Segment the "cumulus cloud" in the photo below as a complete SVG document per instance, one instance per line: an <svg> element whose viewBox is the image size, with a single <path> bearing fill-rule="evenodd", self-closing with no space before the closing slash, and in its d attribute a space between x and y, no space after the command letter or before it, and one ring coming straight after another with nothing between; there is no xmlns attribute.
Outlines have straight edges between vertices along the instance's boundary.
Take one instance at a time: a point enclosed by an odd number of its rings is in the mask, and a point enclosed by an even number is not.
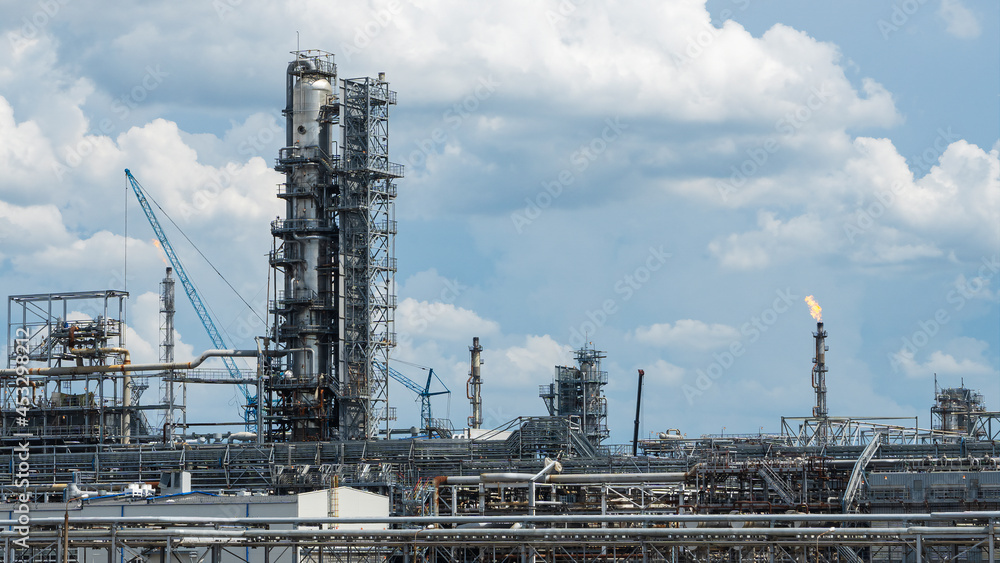
<svg viewBox="0 0 1000 563"><path fill-rule="evenodd" d="M407 298L398 304L396 315L396 324L401 338L431 338L451 341L471 339L471 335L488 336L497 333L500 326L494 321L482 318L474 312L449 303L421 301L411 298Z"/></svg>
<svg viewBox="0 0 1000 563"><path fill-rule="evenodd" d="M939 16L943 18L947 24L946 31L956 37L963 39L972 39L978 37L981 33L981 27L975 15L966 7L962 4L961 0L941 0L938 12Z"/></svg>
<svg viewBox="0 0 1000 563"><path fill-rule="evenodd" d="M899 367L907 377L916 378L925 378L937 374L952 376L979 376L993 374L994 370L989 366L975 359L965 358L957 359L953 356L936 350L930 354L926 361L922 362L917 361L913 353L902 348L898 353L898 359Z"/></svg>
<svg viewBox="0 0 1000 563"><path fill-rule="evenodd" d="M900 350L889 355L889 360L894 372L901 372L908 378L925 378L935 375L942 377L982 377L996 374L996 369L992 367L986 357L989 347L989 343L974 338L962 337L950 340L944 348L933 351L927 355L924 361L919 360L920 351L914 344L920 345L915 336L911 341L904 343Z"/></svg>
<svg viewBox="0 0 1000 563"><path fill-rule="evenodd" d="M660 346L692 349L708 350L727 346L741 336L736 328L722 324L709 324L702 321L691 319L680 319L673 324L667 323L661 323L636 328L635 333L636 340L645 344Z"/></svg>
<svg viewBox="0 0 1000 563"><path fill-rule="evenodd" d="M710 243L708 249L725 267L741 270L756 269L807 255L842 253L862 265L895 264L945 256L956 251L986 253L1000 234L1000 155L995 148L988 152L963 140L948 141L954 135L945 131L935 142L937 161L929 164L923 176L915 177L890 140L860 137L854 141L854 154L843 161L843 179L816 192L802 187L801 213L784 219L776 211L764 209L757 212L757 229L720 237ZM766 199L759 190L756 198L740 200L747 207ZM808 173L798 181L806 187L815 180Z"/></svg>

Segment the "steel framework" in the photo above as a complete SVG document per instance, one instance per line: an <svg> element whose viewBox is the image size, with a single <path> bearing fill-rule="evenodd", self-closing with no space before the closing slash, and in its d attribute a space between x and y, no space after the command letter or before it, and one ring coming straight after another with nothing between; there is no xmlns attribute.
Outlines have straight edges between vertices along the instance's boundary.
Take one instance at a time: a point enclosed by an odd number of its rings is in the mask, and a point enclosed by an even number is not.
<svg viewBox="0 0 1000 563"><path fill-rule="evenodd" d="M39 365L47 367L78 366L79 376L27 375L19 381L13 377L0 377L0 399L3 408L2 435L5 440L13 439L16 433L27 434L44 443L60 443L67 440L97 443L118 442L126 443L132 439L150 439L149 431L138 407L140 395L147 386L144 380L136 379L127 371L116 374L89 372L85 367L127 363L128 352L125 346L125 300L129 294L116 290L10 296L8 302L8 368L16 368L19 363L26 369ZM32 405L29 416L20 416L16 410L22 396Z"/></svg>
<svg viewBox="0 0 1000 563"><path fill-rule="evenodd" d="M550 562L554 561L644 563L651 561L705 563L726 561L799 562L985 561L996 561L999 512L933 513L901 515L780 515L765 517L749 515L634 517L515 516L464 518L429 517L405 518L144 518L74 517L67 512L67 517L32 519L29 534L19 534L17 519L4 521L2 562L98 560L117 563L187 559L215 563L350 562ZM344 529L351 524L363 529Z"/></svg>

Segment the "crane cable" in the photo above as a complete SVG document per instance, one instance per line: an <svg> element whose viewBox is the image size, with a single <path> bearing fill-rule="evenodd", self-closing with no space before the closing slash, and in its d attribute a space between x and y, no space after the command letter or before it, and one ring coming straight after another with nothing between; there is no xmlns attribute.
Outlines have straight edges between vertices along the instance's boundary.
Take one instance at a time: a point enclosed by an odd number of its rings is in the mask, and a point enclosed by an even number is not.
<svg viewBox="0 0 1000 563"><path fill-rule="evenodd" d="M161 212L178 231L191 245L213 270L227 285L256 317L266 326L266 322L228 280L215 266L207 257L170 216L151 195L147 190L143 189L146 196Z"/></svg>

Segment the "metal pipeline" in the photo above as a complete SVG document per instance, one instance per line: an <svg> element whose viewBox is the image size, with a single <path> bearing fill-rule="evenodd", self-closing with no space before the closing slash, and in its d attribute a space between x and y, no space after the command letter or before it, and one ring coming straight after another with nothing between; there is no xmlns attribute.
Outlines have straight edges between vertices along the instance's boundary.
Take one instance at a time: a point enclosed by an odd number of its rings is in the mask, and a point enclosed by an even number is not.
<svg viewBox="0 0 1000 563"><path fill-rule="evenodd" d="M254 357L258 355L258 350L211 349L204 352L197 359L187 362L179 362L136 364L122 364L99 366L68 366L37 368L31 368L27 370L27 375L66 375L96 373L107 373L120 372L124 373L192 369L199 366L211 357ZM16 369L1 369L0 377L9 377L18 375ZM274 351L265 351L264 355L275 356L285 355L285 350L276 350Z"/></svg>
<svg viewBox="0 0 1000 563"><path fill-rule="evenodd" d="M541 477L546 476L554 470L555 472L560 473L562 470L562 465L557 461L545 458L546 464L544 468L536 474L529 479L532 482L537 482Z"/></svg>
<svg viewBox="0 0 1000 563"><path fill-rule="evenodd" d="M538 482L556 484L621 484L659 482L665 483L682 482L686 479L690 472L633 473L565 474L553 475L506 472L508 473L485 473L478 476L439 476L434 478L434 486L449 485L473 485L483 483L523 483Z"/></svg>
<svg viewBox="0 0 1000 563"><path fill-rule="evenodd" d="M208 541L227 539L243 539L258 541L268 538L313 541L329 541L335 538L363 538L369 540L400 540L415 541L418 534L423 540L440 538L447 541L464 540L468 541L521 540L535 539L556 542L578 543L585 539L604 542L611 540L634 540L642 538L682 538L688 541L697 540L719 541L719 537L734 538L751 537L780 538L829 546L856 537L899 539L903 536L932 535L975 538L984 537L996 529L989 526L901 526L895 527L861 528L840 527L828 528L697 528L643 527L586 529L582 528L470 528L448 529L427 528L416 530L384 529L380 530L321 529L264 530L260 529L239 530L206 528L170 527L157 529L129 528L115 530L114 534L119 538L141 538L153 541L160 540L179 541L181 545L196 545ZM64 532L56 526L46 530L34 529L31 536L58 537ZM76 528L68 531L68 537L84 539L92 536L95 531ZM0 534L2 538L17 537L18 532L4 529ZM78 519L71 519L69 523L79 525ZM101 534L110 534L105 530L95 530Z"/></svg>
<svg viewBox="0 0 1000 563"><path fill-rule="evenodd" d="M277 524L298 525L386 523L392 525L424 525L448 523L481 522L526 522L579 523L589 524L594 522L623 523L633 522L652 523L695 521L830 522L907 522L951 520L964 521L1000 519L1000 511L969 511L962 512L887 513L883 514L834 513L814 514L803 513L795 514L637 514L629 515L557 514L532 517L521 515L356 517L350 518L326 517L203 517L181 516L84 516L71 518L72 523L95 525L148 524L205 525L242 525ZM62 515L50 517L40 516L31 518L32 524L61 526L63 519ZM17 519L0 519L0 528L19 525ZM858 532L860 528L850 527L851 532ZM826 531L828 527L822 526L815 529ZM796 528L803 532L813 528ZM907 526L897 526L903 529Z"/></svg>

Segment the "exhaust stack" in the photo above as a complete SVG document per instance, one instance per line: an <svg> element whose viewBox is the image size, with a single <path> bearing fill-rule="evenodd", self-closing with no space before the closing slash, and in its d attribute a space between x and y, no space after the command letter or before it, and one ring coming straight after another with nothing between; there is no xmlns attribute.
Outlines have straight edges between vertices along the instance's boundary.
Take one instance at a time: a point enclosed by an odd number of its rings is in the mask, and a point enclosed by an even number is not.
<svg viewBox="0 0 1000 563"><path fill-rule="evenodd" d="M827 390L825 378L827 370L825 363L825 351L829 350L825 344L825 340L827 333L824 329L824 325L822 321L817 322L817 330L814 334L816 349L815 356L813 360L814 364L812 371L812 385L816 394L816 404L813 409L813 418L828 418L827 399Z"/></svg>
<svg viewBox="0 0 1000 563"><path fill-rule="evenodd" d="M482 413L481 384L481 366L482 362L481 357L482 348L479 342L479 337L473 337L473 345L469 348L471 355L471 361L470 376L467 382L467 398L470 400L472 408L472 414L468 419L468 424L470 429L480 429L483 422Z"/></svg>

